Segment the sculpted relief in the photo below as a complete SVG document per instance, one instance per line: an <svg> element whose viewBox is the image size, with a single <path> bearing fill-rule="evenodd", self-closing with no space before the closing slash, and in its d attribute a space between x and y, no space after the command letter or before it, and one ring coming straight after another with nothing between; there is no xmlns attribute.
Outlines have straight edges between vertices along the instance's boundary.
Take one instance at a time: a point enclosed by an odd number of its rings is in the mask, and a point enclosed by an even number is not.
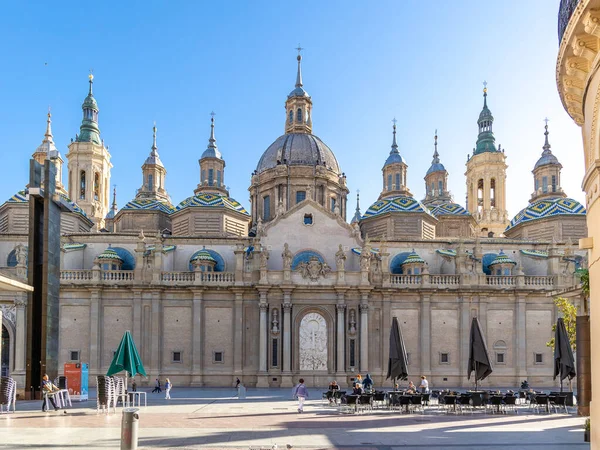
<svg viewBox="0 0 600 450"><path fill-rule="evenodd" d="M307 313L300 322L299 337L299 354L300 370L304 371L313 370L327 370L327 327L325 319L321 314L315 313Z"/></svg>

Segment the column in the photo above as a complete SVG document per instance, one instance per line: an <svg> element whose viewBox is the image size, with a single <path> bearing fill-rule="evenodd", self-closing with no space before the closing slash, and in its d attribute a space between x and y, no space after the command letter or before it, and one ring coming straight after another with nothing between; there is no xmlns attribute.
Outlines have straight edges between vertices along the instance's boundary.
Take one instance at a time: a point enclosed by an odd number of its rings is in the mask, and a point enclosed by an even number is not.
<svg viewBox="0 0 600 450"><path fill-rule="evenodd" d="M337 312L337 365L336 363L338 378L344 376L345 368L345 313L345 308L346 308L344 296L344 292L338 292L338 302L336 306Z"/></svg>
<svg viewBox="0 0 600 450"><path fill-rule="evenodd" d="M265 300L264 304L261 297L260 310L260 324L259 347L259 371L266 373L267 369L267 314L268 306Z"/></svg>
<svg viewBox="0 0 600 450"><path fill-rule="evenodd" d="M469 351L470 314L470 311L468 298L461 296L459 300L460 307L459 312L459 318L460 328L458 348L459 348L459 366L458 371L460 378L460 386L469 386L471 382L467 380L467 376L466 372L468 363Z"/></svg>
<svg viewBox="0 0 600 450"><path fill-rule="evenodd" d="M89 372L90 376L101 374L101 344L100 337L101 339L100 324L100 291L92 289L90 301L90 359Z"/></svg>
<svg viewBox="0 0 600 450"><path fill-rule="evenodd" d="M243 370L243 291L235 291L234 310L234 337L233 335L234 343L234 373L232 382L234 387L237 378L241 379Z"/></svg>
<svg viewBox="0 0 600 450"><path fill-rule="evenodd" d="M284 291L283 316L283 367L281 387L292 387L293 385L292 381L291 362L291 336L292 328L291 311L292 307L291 298L291 291L288 290Z"/></svg>
<svg viewBox="0 0 600 450"><path fill-rule="evenodd" d="M383 318L381 327L380 338L382 343L383 353L382 351L384 365L383 363L381 376L385 379L387 375L388 365L388 361L390 346L390 334L392 319L391 293L387 292L383 294L383 305L382 303Z"/></svg>
<svg viewBox="0 0 600 450"><path fill-rule="evenodd" d="M203 340L202 336L203 332L203 290L193 290L192 309L192 373L191 386L203 386Z"/></svg>
<svg viewBox="0 0 600 450"><path fill-rule="evenodd" d="M420 344L421 370L423 375L430 376L431 372L431 332L430 309L430 296L428 295L422 294L421 299L420 324Z"/></svg>
<svg viewBox="0 0 600 450"><path fill-rule="evenodd" d="M133 290L133 317L132 330L134 342L135 342L139 352L143 352L142 348L143 344L141 337L141 327L142 323L141 312L141 290Z"/></svg>
<svg viewBox="0 0 600 450"><path fill-rule="evenodd" d="M151 328L152 332L151 336L150 355L151 355L150 362L150 371L154 375L158 376L160 374L161 362L161 356L162 352L160 336L161 336L161 320L162 316L161 312L160 295L159 291L152 292L151 315Z"/></svg>
<svg viewBox="0 0 600 450"><path fill-rule="evenodd" d="M516 301L516 315L515 320L516 326L515 347L515 364L517 376L519 380L527 377L527 365L526 334L526 296L518 295Z"/></svg>
<svg viewBox="0 0 600 450"><path fill-rule="evenodd" d="M369 293L362 293L362 297L360 306L361 320L360 347L360 371L366 373L368 370L368 361L369 355L368 351L369 347L368 336L369 336L368 311L369 307L368 302Z"/></svg>

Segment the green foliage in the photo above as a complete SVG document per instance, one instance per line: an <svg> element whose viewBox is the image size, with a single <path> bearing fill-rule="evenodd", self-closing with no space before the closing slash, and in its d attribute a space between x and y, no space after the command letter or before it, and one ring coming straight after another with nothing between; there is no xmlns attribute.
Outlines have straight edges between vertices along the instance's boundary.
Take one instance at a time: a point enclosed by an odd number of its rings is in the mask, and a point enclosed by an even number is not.
<svg viewBox="0 0 600 450"><path fill-rule="evenodd" d="M554 300L554 302L562 315L569 340L574 352L576 349L576 324L577 308L571 301L565 298L559 297ZM554 334L556 330L556 324L552 324L552 328L553 336L550 341L545 344L554 350L555 342Z"/></svg>
<svg viewBox="0 0 600 450"><path fill-rule="evenodd" d="M580 279L582 286L582 293L586 299L589 297L589 270L587 269L577 269L576 274Z"/></svg>
<svg viewBox="0 0 600 450"><path fill-rule="evenodd" d="M590 430L590 418L587 418L584 424L584 430L589 432Z"/></svg>

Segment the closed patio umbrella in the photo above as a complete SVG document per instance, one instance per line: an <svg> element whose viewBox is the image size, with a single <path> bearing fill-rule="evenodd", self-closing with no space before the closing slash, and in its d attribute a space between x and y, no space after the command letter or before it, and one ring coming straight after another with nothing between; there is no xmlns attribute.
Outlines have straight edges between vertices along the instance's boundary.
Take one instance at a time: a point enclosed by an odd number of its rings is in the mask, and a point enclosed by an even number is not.
<svg viewBox="0 0 600 450"><path fill-rule="evenodd" d="M111 376L122 371L126 371L125 378L125 385L127 389L127 378L128 374L133 377L138 373L144 376L147 376L141 360L132 337L130 331L126 331L123 336L107 372L107 376Z"/></svg>
<svg viewBox="0 0 600 450"><path fill-rule="evenodd" d="M484 379L493 372L492 365L487 348L478 319L474 317L471 324L469 348L468 373L468 378L470 381L471 374L474 370L475 374L475 391L478 387L478 381Z"/></svg>
<svg viewBox="0 0 600 450"><path fill-rule="evenodd" d="M394 387L395 388L395 379L405 380L408 378L407 355L406 350L397 318L395 316L392 321L392 325L390 333L390 338L388 370L386 379L392 378Z"/></svg>
<svg viewBox="0 0 600 450"><path fill-rule="evenodd" d="M559 318L557 321L555 333L554 360L554 380L558 376L560 376L560 387L562 393L563 387L563 380L568 377L570 381L576 374L574 358L569 338L566 329L563 318Z"/></svg>

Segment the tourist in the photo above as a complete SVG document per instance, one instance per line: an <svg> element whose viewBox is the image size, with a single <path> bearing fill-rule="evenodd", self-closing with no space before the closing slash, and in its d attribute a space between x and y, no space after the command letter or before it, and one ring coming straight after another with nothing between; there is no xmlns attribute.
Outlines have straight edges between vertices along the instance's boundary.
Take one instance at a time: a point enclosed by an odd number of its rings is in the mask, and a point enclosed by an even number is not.
<svg viewBox="0 0 600 450"><path fill-rule="evenodd" d="M335 391L339 391L339 386L335 380L333 380L329 386L328 389L327 395L327 399L328 399L330 404L333 403L335 396Z"/></svg>
<svg viewBox="0 0 600 450"><path fill-rule="evenodd" d="M156 378L155 387L152 391L152 393L158 393L162 392L161 385L159 378Z"/></svg>
<svg viewBox="0 0 600 450"><path fill-rule="evenodd" d="M132 382L132 392L137 392L137 384L135 380L135 378Z"/></svg>
<svg viewBox="0 0 600 450"><path fill-rule="evenodd" d="M170 378L166 378L165 383L165 390L166 394L165 399L171 399L170 395L170 391L172 387L172 385L169 379Z"/></svg>
<svg viewBox="0 0 600 450"><path fill-rule="evenodd" d="M305 399L308 398L308 391L305 385L304 384L304 379L300 378L298 384L295 389L294 398L295 396L298 400L298 413L302 413Z"/></svg>
<svg viewBox="0 0 600 450"><path fill-rule="evenodd" d="M364 394L363 384L357 382L353 390L353 395L360 395Z"/></svg>
<svg viewBox="0 0 600 450"><path fill-rule="evenodd" d="M42 408L42 412L46 412L48 408L47 401L51 403L55 410L56 411L60 409L56 404L54 398L54 394L60 390L60 389L51 382L47 374L44 374L42 381L42 389L43 399Z"/></svg>
<svg viewBox="0 0 600 450"><path fill-rule="evenodd" d="M421 393L429 393L429 385L428 381L425 376L421 376L421 383L419 387L421 389Z"/></svg>
<svg viewBox="0 0 600 450"><path fill-rule="evenodd" d="M237 389L239 386L241 382L242 381L238 378L236 378L236 383L235 388Z"/></svg>
<svg viewBox="0 0 600 450"><path fill-rule="evenodd" d="M416 388L413 382L411 381L409 381L409 383L408 387L406 391L407 394L415 394L416 392Z"/></svg>
<svg viewBox="0 0 600 450"><path fill-rule="evenodd" d="M372 379L369 373L367 373L363 383L363 387L365 391L370 392L372 389L374 384Z"/></svg>

